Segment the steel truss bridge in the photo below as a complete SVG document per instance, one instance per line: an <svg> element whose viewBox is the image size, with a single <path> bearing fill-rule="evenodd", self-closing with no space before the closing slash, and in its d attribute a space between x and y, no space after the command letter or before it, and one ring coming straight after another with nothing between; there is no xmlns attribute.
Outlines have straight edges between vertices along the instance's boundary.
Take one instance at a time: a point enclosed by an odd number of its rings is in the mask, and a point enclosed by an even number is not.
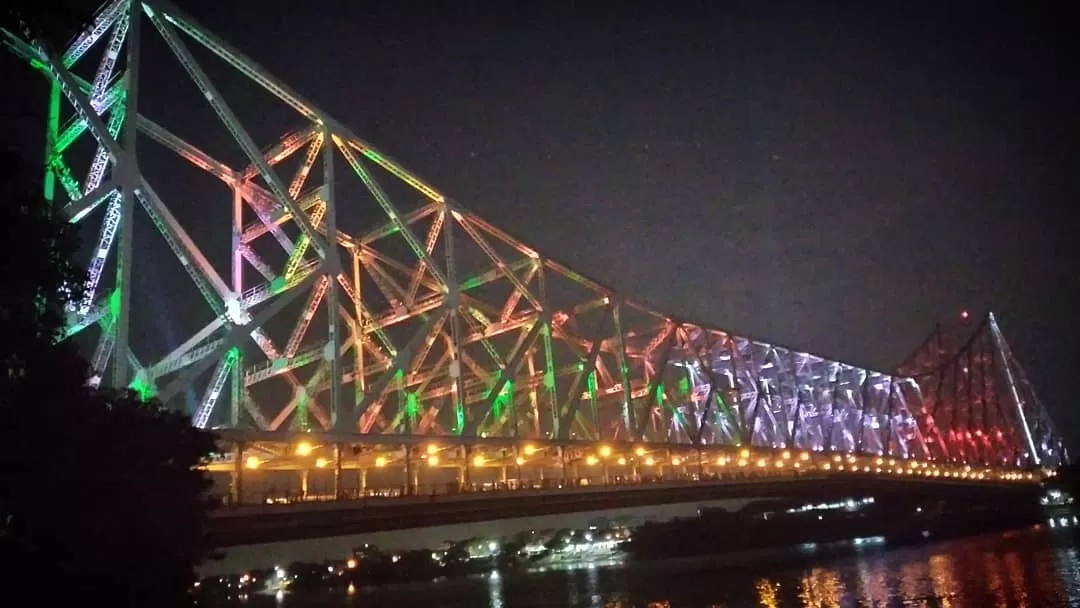
<svg viewBox="0 0 1080 608"><path fill-rule="evenodd" d="M334 453L333 469L404 466L407 474L414 461L466 469L549 457L549 464L617 458L621 466L679 466L686 457L717 466L842 468L1000 479L1027 479L1067 458L1056 430L991 314L951 344L938 332L893 372L865 369L660 313L575 272L470 212L340 123L166 0L114 0L62 51L21 32L3 31L3 45L45 76L49 86L44 197L97 240L89 256L84 298L70 307L67 336L93 346L91 384L126 386L180 407L184 392L197 391L192 421L238 447L213 467L306 469L317 455ZM167 352L154 353L137 342L153 328L139 327L134 275L154 276L158 265L137 251L133 228L140 214L154 226L137 238L162 240L200 295L204 325ZM144 60L146 45L159 44L230 136L231 149L217 156L164 125L189 109L175 105L156 115L139 103L160 67ZM244 81L291 110L293 130L261 147L246 126L267 117L238 115L248 104L231 104L218 86L226 79ZM195 200L171 201L170 168L159 180L147 170L146 151L168 151L176 173L201 170L221 186ZM228 225L228 260L215 260L169 208L177 202ZM345 230L342 217L364 216L365 229Z"/></svg>

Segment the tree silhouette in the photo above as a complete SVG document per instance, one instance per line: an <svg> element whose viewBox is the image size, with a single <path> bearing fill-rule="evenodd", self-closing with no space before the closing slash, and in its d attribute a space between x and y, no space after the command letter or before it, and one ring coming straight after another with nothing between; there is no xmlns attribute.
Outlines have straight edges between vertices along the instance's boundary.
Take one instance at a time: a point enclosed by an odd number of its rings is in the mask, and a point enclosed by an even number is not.
<svg viewBox="0 0 1080 608"><path fill-rule="evenodd" d="M1073 463L1062 466L1058 470L1058 475L1056 479L1052 480L1052 485L1067 492L1076 500L1080 500L1080 463Z"/></svg>
<svg viewBox="0 0 1080 608"><path fill-rule="evenodd" d="M112 606L167 607L187 604L195 564L205 555L201 527L210 504L204 496L210 482L198 468L215 449L213 435L191 427L188 416L168 411L157 402L142 402L132 391L92 390L86 387L88 365L61 337L68 302L79 295L83 274L72 261L78 243L74 232L56 209L49 208L37 192L37 173L8 147L0 148L0 237L9 252L18 252L13 262L0 265L0 466L5 477L0 485L0 580L28 584L48 582L63 594L97 596Z"/></svg>

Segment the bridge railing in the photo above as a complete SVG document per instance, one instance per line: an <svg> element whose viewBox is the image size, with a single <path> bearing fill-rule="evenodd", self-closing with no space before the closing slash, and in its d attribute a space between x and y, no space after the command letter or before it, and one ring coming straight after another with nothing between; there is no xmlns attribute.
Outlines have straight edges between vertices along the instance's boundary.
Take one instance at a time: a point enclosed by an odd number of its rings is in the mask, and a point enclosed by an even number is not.
<svg viewBox="0 0 1080 608"><path fill-rule="evenodd" d="M614 491L654 490L704 484L711 485L769 483L786 480L803 481L816 479L893 480L900 482L985 485L996 484L1039 484L1045 479L1040 472L972 467L968 465L939 465L926 463L881 460L884 467L852 466L842 458L838 464L831 461L801 466L797 463L781 468L774 466L748 466L725 470L629 476L578 477L565 479L540 479L514 478L492 483L442 484L419 484L411 488L404 486L352 489L335 493L294 491L285 493L264 492L259 503L238 503L223 497L218 515L286 512L292 509L337 509L380 505L479 500L507 497L536 497L558 493L600 493Z"/></svg>

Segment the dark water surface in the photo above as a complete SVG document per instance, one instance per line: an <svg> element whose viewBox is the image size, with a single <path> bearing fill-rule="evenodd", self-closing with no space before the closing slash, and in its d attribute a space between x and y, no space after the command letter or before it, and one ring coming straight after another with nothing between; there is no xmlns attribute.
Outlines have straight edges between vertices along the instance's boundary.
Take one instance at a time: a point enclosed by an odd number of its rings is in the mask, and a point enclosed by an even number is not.
<svg viewBox="0 0 1080 608"><path fill-rule="evenodd" d="M1051 608L1080 606L1080 554L1072 537L1055 536L1043 528L911 547L873 550L846 557L801 559L797 562L724 566L708 559L680 560L641 564L586 568L572 571L505 574L378 589L360 590L350 594L253 598L247 605L292 608L396 607L505 608L577 607L640 608L724 607L845 608L852 607Z"/></svg>

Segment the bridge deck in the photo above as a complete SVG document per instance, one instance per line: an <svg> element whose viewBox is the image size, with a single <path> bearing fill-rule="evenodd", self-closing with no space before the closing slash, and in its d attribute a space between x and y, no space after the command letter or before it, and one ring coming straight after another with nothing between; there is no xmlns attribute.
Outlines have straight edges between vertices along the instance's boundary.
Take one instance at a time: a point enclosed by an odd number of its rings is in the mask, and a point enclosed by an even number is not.
<svg viewBox="0 0 1080 608"><path fill-rule="evenodd" d="M926 496L929 501L959 494L966 497L991 496L1030 496L1033 500L1039 489L1039 484L991 483L958 479L920 478L885 479L873 476L838 476L814 474L792 479L751 479L732 481L678 481L633 485L475 493L275 505L250 505L219 510L211 520L208 532L212 544L219 547L345 535L522 517L736 498L803 498L808 499L880 495Z"/></svg>

